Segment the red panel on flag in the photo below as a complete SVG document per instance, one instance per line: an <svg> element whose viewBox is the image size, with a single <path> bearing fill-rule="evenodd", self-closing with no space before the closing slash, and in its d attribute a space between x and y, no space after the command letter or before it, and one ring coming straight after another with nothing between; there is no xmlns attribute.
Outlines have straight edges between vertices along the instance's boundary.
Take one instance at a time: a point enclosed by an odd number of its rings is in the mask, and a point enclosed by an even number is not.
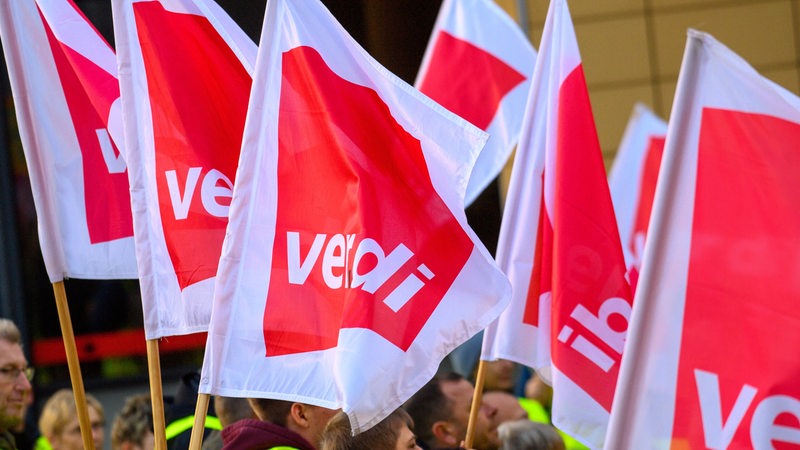
<svg viewBox="0 0 800 450"><path fill-rule="evenodd" d="M641 187L637 207L632 239L635 240L637 235L642 236L646 236L649 225L650 218L658 177L665 141L665 137L651 137L646 151L644 163L642 169ZM634 242L630 242L631 248L634 252L642 251ZM641 259L641 253L637 256Z"/></svg>
<svg viewBox="0 0 800 450"><path fill-rule="evenodd" d="M800 178L797 171L800 166L800 125L765 115L705 108L700 133L696 192L683 332L679 365L674 437L689 442L693 448L703 448L707 439L730 440L730 448L758 448L779 432L786 438L771 440L772 449L796 448L800 441L800 370L797 351L800 346L800 314L797 301L800 297L800 242L797 237L800 226ZM731 437L723 437L722 426L736 432ZM743 415L732 414L737 401ZM757 435L750 435L754 419L759 424L752 428ZM697 420L698 410L702 413L703 422Z"/></svg>
<svg viewBox="0 0 800 450"><path fill-rule="evenodd" d="M455 37L441 30L435 45L426 75L419 88L424 93L443 106L481 129L486 130L491 123L501 101L512 89L525 80L526 77L495 56L468 42Z"/></svg>
<svg viewBox="0 0 800 450"><path fill-rule="evenodd" d="M538 228L539 232L536 237L536 244L534 254L532 271L522 319L523 323L538 327L539 323L541 295L552 291L552 270L553 230L547 214L544 200L542 197L539 215Z"/></svg>
<svg viewBox="0 0 800 450"><path fill-rule="evenodd" d="M101 114L107 115L111 104L120 94L118 80L81 55L57 40L45 19L40 13L62 86L82 155L83 178L86 218L90 242L95 244L133 236L131 205L127 172L118 150L109 137L106 127L106 119ZM95 91L88 93L85 86L91 86Z"/></svg>
<svg viewBox="0 0 800 450"><path fill-rule="evenodd" d="M362 328L371 330L405 351L410 346L470 257L474 245L433 188L419 141L397 123L387 106L374 90L350 82L335 74L314 48L298 47L283 54L279 125L278 188L276 232L269 289L263 321L267 356L322 350L336 346L340 328Z"/></svg>
<svg viewBox="0 0 800 450"><path fill-rule="evenodd" d="M610 411L630 309L630 291L624 277L625 267L596 131L582 67L578 66L565 78L559 93L557 148L554 199L551 214L554 233L553 253L552 354L554 365L582 388L606 409Z"/></svg>
<svg viewBox="0 0 800 450"><path fill-rule="evenodd" d="M205 17L169 12L159 2L138 2L133 4L147 78L153 121L157 186L161 217L166 244L181 288L215 276L227 223L227 211L238 161L251 83L251 78L234 53Z"/></svg>

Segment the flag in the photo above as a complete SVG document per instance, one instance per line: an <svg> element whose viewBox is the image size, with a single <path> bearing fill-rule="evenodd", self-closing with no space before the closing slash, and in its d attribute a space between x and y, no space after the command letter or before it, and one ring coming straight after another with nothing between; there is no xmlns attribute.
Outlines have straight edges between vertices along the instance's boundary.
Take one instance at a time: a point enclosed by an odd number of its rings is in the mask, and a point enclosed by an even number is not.
<svg viewBox="0 0 800 450"><path fill-rule="evenodd" d="M516 154L498 246L498 262L512 282L512 304L484 334L483 360L508 359L533 367L553 387L552 420L557 427L589 446L601 447L612 402L631 306L631 293L625 278L625 267L603 162L573 26L566 3L562 0L551 2L544 28L523 127L523 134Z"/></svg>
<svg viewBox="0 0 800 450"><path fill-rule="evenodd" d="M489 133L490 137L475 164L468 183L465 205L470 205L503 168L519 138L524 109L536 56L535 50L517 24L493 0L443 0L415 85L418 89L448 109Z"/></svg>
<svg viewBox="0 0 800 450"><path fill-rule="evenodd" d="M0 7L0 32L16 109L18 126L28 169L38 222L39 239L47 272L52 283L66 278L99 279L137 278L137 270L134 252L133 230L126 164L120 151L122 146L116 59L112 49L71 0L4 1Z"/></svg>
<svg viewBox="0 0 800 450"><path fill-rule="evenodd" d="M444 356L495 319L510 297L508 282L466 222L462 201L470 168L487 135L436 104L378 64L341 27L319 1L270 0L267 8L230 219L218 276L200 391L223 396L275 398L344 409L355 432L366 430L399 406L433 376Z"/></svg>
<svg viewBox="0 0 800 450"><path fill-rule="evenodd" d="M800 192L800 150L800 98L759 75L743 60L708 34L690 30L674 101L654 205L652 224L645 247L643 269L631 322L631 328L609 432L609 448L621 449L646 448L775 449L796 448L800 445L800 360L799 263L800 247L800 209L796 203Z"/></svg>
<svg viewBox="0 0 800 450"><path fill-rule="evenodd" d="M641 258L648 226L663 149L667 127L667 123L642 104L637 104L628 123L608 178L609 186L630 281L634 290L641 268Z"/></svg>
<svg viewBox="0 0 800 450"><path fill-rule="evenodd" d="M208 330L215 277L225 231L244 125L257 47L217 4L210 0L114 0L112 7L120 70L120 79L134 217L136 252L139 267L146 339Z"/></svg>

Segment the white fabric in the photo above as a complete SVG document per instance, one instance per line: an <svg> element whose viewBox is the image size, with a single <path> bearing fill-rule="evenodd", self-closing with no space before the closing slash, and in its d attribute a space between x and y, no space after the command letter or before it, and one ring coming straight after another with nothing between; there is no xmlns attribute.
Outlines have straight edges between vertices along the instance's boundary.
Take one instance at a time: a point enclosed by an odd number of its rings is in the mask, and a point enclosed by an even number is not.
<svg viewBox="0 0 800 450"><path fill-rule="evenodd" d="M532 367L554 390L552 418L554 425L592 448L602 448L610 407L597 401L589 391L613 391L622 346L613 346L619 335L608 340L586 325L588 316L608 328L604 315L607 307L624 312L630 296L629 287L623 278L625 271L610 198L588 98L580 99L577 75L582 74L581 61L574 30L566 1L551 1L545 24L525 115L522 135L515 159L499 240L497 259L513 286L511 306L485 331L482 360L508 359ZM591 361L599 373L592 387L576 377L576 367L586 365L592 348L602 357ZM565 272L598 271L601 266L605 285L594 280L583 285L579 278ZM542 241L545 231L541 224L552 227L551 258L546 255L548 244ZM594 229L602 229L602 245L581 236L594 234ZM586 129L564 128L577 118ZM534 281L535 270L554 273ZM567 142L566 135L578 131L581 139ZM581 118L561 112L561 107L572 108ZM538 311L538 317L525 319L527 310ZM593 267L583 259L586 254L595 262ZM589 312L578 320L576 311ZM541 254L537 254L537 239L542 247ZM571 211L592 211L591 215ZM583 353L576 349L586 343ZM567 363L572 368L571 376L566 369ZM610 288L616 292L606 298Z"/></svg>
<svg viewBox="0 0 800 450"><path fill-rule="evenodd" d="M130 150L129 161L136 244L136 256L139 264L146 339L206 331L209 325L214 284L214 276L181 288L165 240L165 228L160 211L157 178L166 175L156 173L156 158L153 117L148 88L148 81L134 11L134 3L149 3L154 0L113 0L112 5L116 43L119 59L119 68L126 144ZM224 11L212 0L163 0L162 5L166 11L177 14L195 15L207 19L213 28L230 48L243 68L252 75L257 47ZM203 92L197 92L196 108L203 108ZM187 175L178 175L178 182L188 186ZM200 194L202 180L197 180L197 191L194 195L196 201ZM235 161L239 156L230 149L219 149L228 153ZM224 80L218 80L219 84L215 89L225 90ZM178 61L159 61L164 65L174 64ZM189 198L189 189L185 188L183 199ZM213 49L200 49L210 53Z"/></svg>
<svg viewBox="0 0 800 450"><path fill-rule="evenodd" d="M96 173L84 173L86 165L75 127L85 125L84 118L71 115L40 12L61 45L70 48L113 78L117 78L114 52L73 3L67 0L40 0L34 1L7 1L0 4L0 32L15 104L18 125L29 173L38 220L39 239L47 272L52 283L67 278L102 279L137 278L132 229L112 239L92 242L88 226L86 189L112 189L111 186L85 186L85 182L105 183L97 177L124 172L124 162L119 155L109 155L113 162ZM97 131L103 135L106 128L122 151L122 142L109 122L115 122L113 111L97 109L101 123ZM119 186L120 210L130 211L124 175ZM88 95L93 95L93 86L83 85ZM113 151L110 141L105 141L109 153Z"/></svg>
<svg viewBox="0 0 800 450"><path fill-rule="evenodd" d="M735 377L742 367L755 367L760 376L749 377L745 384L729 384L722 391L721 423L728 431L717 435L706 431L705 441L677 443L688 448L727 448L735 432L738 438L729 448L776 448L758 438L782 427L757 421L751 416L745 420L733 411L734 400L744 400L739 406L752 412L759 405L746 401L749 383L777 397L789 386L798 386L792 381L782 386L761 386L777 375L766 360L761 366L751 361L757 357L736 346L710 347L700 336L693 342L685 342L684 328L709 329L718 321L716 317L704 317L700 323L684 323L690 272L690 259L693 242L693 224L698 208L714 210L715 205L696 205L696 195L702 184L697 175L700 150L701 119L705 109L711 108L739 113L755 113L786 121L796 128L800 125L800 98L761 76L746 62L708 34L690 30L669 124L662 164L644 256L644 268L637 291L630 329L609 429L608 448L621 449L653 448L664 449L675 448L674 431L676 416L712 430L716 428L705 416L710 407L689 402L677 403L679 363L684 344L702 348L731 362L733 370L720 372L717 379L703 377L701 373L718 370L710 365L694 368L699 390L703 380L723 383ZM741 326L725 326L726 341L746 341L756 337L758 326L765 330L787 327L779 323L755 323L743 313ZM719 253L707 264L717 268L724 277L735 278L729 254ZM771 342L788 355L797 355L797 339ZM797 425L786 427L782 440L798 443ZM791 393L782 397L783 405L794 405L794 417L800 414L795 390L793 399ZM735 248L763 238L755 235L746 242L733 241L723 242L723 247ZM791 373L777 374L796 381L798 370L796 364ZM756 189L762 184L769 185L770 180L748 179ZM749 267L761 266L765 261L749 259L744 264ZM767 310L776 307L760 301L755 310ZM788 327L796 330L796 318L792 318ZM784 251L796 252L797 246L793 244ZM776 305L787 300L775 299Z"/></svg>
<svg viewBox="0 0 800 450"><path fill-rule="evenodd" d="M479 155L471 174L467 190L465 204L469 206L486 187L502 170L519 139L526 100L530 89L530 79L535 64L536 52L528 39L519 27L508 14L492 0L445 0L442 4L425 53L415 85L419 87L429 73L433 50L440 32L445 31L493 55L526 77L524 81L512 89L501 101L487 130L490 136L484 148ZM487 88L477 83L472 88L478 92Z"/></svg>
<svg viewBox="0 0 800 450"><path fill-rule="evenodd" d="M228 396L276 398L310 403L347 412L355 433L373 426L431 379L445 355L492 322L507 304L510 292L509 284L467 224L463 211L463 197L470 168L486 137L484 133L441 108L390 73L362 50L317 0L301 1L272 0L268 3L228 229L218 273L213 312L199 392ZM282 262L273 260L272 248L276 239L280 186L275 186L278 157L279 117L286 112L279 109L282 85L283 57L305 45L317 52L338 78L374 91L403 129L419 140L432 185L469 240L473 248L463 268L405 352L369 328L339 328L336 347L313 351L268 356L264 337L265 307L282 299L269 296L270 282L287 274L276 268ZM324 196L325 185L315 189ZM327 289L324 284L314 289Z"/></svg>
<svg viewBox="0 0 800 450"><path fill-rule="evenodd" d="M641 191L642 174L650 138L655 137L662 137L666 135L667 123L658 117L648 108L643 104L637 103L627 125L612 166L609 173L609 187L611 194L626 262L628 267L634 264L634 255L629 245L633 236L636 217Z"/></svg>

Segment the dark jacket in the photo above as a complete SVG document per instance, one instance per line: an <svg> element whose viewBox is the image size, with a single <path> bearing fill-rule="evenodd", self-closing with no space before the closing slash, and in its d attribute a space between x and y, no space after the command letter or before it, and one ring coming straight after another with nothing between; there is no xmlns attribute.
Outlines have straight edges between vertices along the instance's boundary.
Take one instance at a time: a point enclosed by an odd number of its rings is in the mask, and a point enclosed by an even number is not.
<svg viewBox="0 0 800 450"><path fill-rule="evenodd" d="M0 450L16 450L17 448L14 437L10 432L6 431L0 433Z"/></svg>
<svg viewBox="0 0 800 450"><path fill-rule="evenodd" d="M316 450L303 437L288 429L271 423L253 419L243 419L225 427L222 431L223 446L222 450L262 450L280 446L287 446L302 450Z"/></svg>

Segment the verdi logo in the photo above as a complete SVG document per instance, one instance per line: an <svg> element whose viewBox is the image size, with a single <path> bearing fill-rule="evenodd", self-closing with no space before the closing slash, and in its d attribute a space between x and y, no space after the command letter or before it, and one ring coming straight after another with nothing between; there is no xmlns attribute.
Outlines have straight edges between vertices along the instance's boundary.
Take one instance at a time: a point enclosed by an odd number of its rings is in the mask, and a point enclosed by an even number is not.
<svg viewBox="0 0 800 450"><path fill-rule="evenodd" d="M472 254L473 243L433 188L420 141L399 124L375 90L347 81L334 72L315 49L301 46L283 54L279 119L278 181L276 231L272 253L272 267L264 315L264 340L268 356L323 350L337 346L340 329L358 328L378 335L405 351L416 338Z"/></svg>
<svg viewBox="0 0 800 450"><path fill-rule="evenodd" d="M368 238L362 240L351 254L356 235L334 234L327 242L320 266L322 278L329 289L358 288L371 294L375 294L377 290L386 284L414 255L404 244L398 244L392 252L387 255L376 241ZM308 253L301 262L299 247L300 234L296 232L287 232L288 255L287 253L289 283L301 285L305 283L317 261L327 238L326 234L317 234ZM383 299L384 303L396 312L426 284L413 273L407 277ZM425 279L430 280L434 275L423 263L416 268ZM363 262L371 257L376 261L369 269L364 269L369 263Z"/></svg>
<svg viewBox="0 0 800 450"><path fill-rule="evenodd" d="M158 2L138 2L133 5L147 79L149 101L152 116L158 200L165 242L180 289L215 276L228 219L228 212L241 143L251 79L233 52L206 18L197 15L169 12Z"/></svg>

